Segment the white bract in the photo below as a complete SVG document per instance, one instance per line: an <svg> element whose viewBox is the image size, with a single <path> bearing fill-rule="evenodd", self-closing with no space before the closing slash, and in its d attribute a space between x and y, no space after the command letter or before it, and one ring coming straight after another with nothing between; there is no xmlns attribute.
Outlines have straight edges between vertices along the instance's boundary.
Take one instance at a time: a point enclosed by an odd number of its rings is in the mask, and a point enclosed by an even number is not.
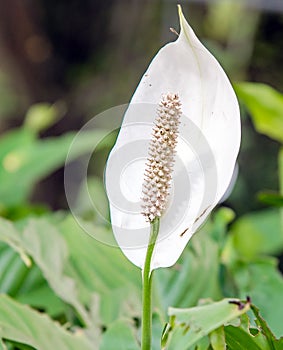
<svg viewBox="0 0 283 350"><path fill-rule="evenodd" d="M180 101L182 114L180 121L176 153L169 199L167 206L160 220L160 230L151 262L151 269L171 266L176 262L189 240L223 196L230 183L240 145L240 117L237 99L228 78L217 61L200 42L185 19L179 5L179 13L181 32L177 40L164 46L153 59L135 91L125 115L116 143L109 156L105 176L113 231L118 244L128 259L137 266L143 268L150 230L150 225L142 214L142 191L149 145L159 104L164 94L177 94Z"/></svg>

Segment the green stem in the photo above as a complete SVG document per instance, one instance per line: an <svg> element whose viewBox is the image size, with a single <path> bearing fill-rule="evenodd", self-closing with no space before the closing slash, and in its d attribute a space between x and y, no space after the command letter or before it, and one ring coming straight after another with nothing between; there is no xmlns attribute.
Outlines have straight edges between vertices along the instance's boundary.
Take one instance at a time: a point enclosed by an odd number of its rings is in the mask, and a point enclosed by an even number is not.
<svg viewBox="0 0 283 350"><path fill-rule="evenodd" d="M153 271L151 271L151 260L157 238L159 231L159 225L160 221L158 217L152 221L151 226L151 230L150 235L144 266L142 279L143 283L142 298L142 333L141 350L151 350L152 325L152 279Z"/></svg>

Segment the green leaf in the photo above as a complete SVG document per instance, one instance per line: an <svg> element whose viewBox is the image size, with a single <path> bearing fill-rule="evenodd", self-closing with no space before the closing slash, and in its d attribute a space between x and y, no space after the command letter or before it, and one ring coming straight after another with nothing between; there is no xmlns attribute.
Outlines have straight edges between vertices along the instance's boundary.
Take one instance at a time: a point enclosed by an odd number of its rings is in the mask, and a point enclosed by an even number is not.
<svg viewBox="0 0 283 350"><path fill-rule="evenodd" d="M76 222L72 216L69 216L59 224L59 229L67 244L70 256L69 261L65 269L66 273L75 280L79 288L80 300L87 304L89 303L93 292L99 293L101 304L100 308L102 323L107 324L116 320L119 316L128 315L136 316L140 314L140 303L141 279L140 270L130 263L116 246L111 247L98 241L87 234ZM94 233L94 237L105 237L112 234L109 228L105 227L94 226L89 224L89 228Z"/></svg>
<svg viewBox="0 0 283 350"><path fill-rule="evenodd" d="M3 161L0 163L4 165L0 169L0 197L2 206L12 206L20 204L28 198L36 182L45 177L55 170L63 166L67 157L69 148L76 134L71 132L62 136L38 140L34 139L31 135L31 131L26 130L12 133L0 142L0 148L1 150L1 142L7 152L3 154L3 150L0 151L0 160L2 153ZM76 142L76 147L69 156L68 160L71 161L84 154L93 150L95 143L103 139L107 132L103 130L86 131ZM24 139L22 143L16 140L18 134ZM107 146L102 141L97 148Z"/></svg>
<svg viewBox="0 0 283 350"><path fill-rule="evenodd" d="M23 232L19 231L10 223L6 220L0 218L0 240L4 237L5 241L13 247L19 247L18 250L23 251L24 256L28 253L33 259L42 272L44 276L55 293L65 301L73 306L77 310L78 314L87 325L91 324L89 316L81 302L79 300L74 280L64 274L64 264L67 262L68 252L66 244L55 227L50 224L44 219L32 220L29 221Z"/></svg>
<svg viewBox="0 0 283 350"><path fill-rule="evenodd" d="M108 350L112 349L119 350L139 350L140 348L134 336L132 328L126 322L122 321L116 321L115 323L111 324L103 336L99 350Z"/></svg>
<svg viewBox="0 0 283 350"><path fill-rule="evenodd" d="M41 286L33 288L30 292L20 293L14 297L16 300L24 304L27 304L36 309L44 310L49 316L53 317L57 317L63 314L66 310L66 306L60 298L56 296L50 287L45 283Z"/></svg>
<svg viewBox="0 0 283 350"><path fill-rule="evenodd" d="M28 268L24 265L23 261L19 258L18 254L12 250L8 248L1 255L0 259L1 273L0 288L0 292L3 293L10 294L12 297L16 294L22 283L22 282L28 273ZM6 257L10 255L11 253L11 258L7 262L9 263L5 265Z"/></svg>
<svg viewBox="0 0 283 350"><path fill-rule="evenodd" d="M240 292L240 296L244 296L249 295L255 305L259 307L264 318L275 335L278 336L282 335L282 323L283 305L282 301L283 279L281 274L277 269L277 260L270 258L266 258L257 261L246 263L242 262L234 265L232 269L233 276L237 287Z"/></svg>
<svg viewBox="0 0 283 350"><path fill-rule="evenodd" d="M69 350L92 350L97 349L96 344L91 344L82 330L79 330L75 333L68 332L50 319L50 318L33 310L29 307L16 302L7 296L1 294L0 299L0 307L1 311L0 316L0 336L3 338L29 345L38 350L48 350L52 349Z"/></svg>
<svg viewBox="0 0 283 350"><path fill-rule="evenodd" d="M73 306L84 323L90 327L97 324L97 314L94 319L91 315L92 309L89 314L84 307L92 305L94 293L99 294L100 303L99 312L103 324L109 324L123 315L138 316L140 312L140 295L141 285L140 270L128 262L119 249L107 246L90 237L79 227L72 216L55 220L55 215L53 219L47 218L30 219L22 223L23 228L19 230L10 222L0 218L0 238L18 250L24 257L30 256L40 269L43 275L54 292L64 301ZM96 228L106 235L109 233L106 228Z"/></svg>
<svg viewBox="0 0 283 350"><path fill-rule="evenodd" d="M252 259L259 254L273 254L280 253L283 248L283 231L282 229L279 210L275 209L269 209L247 214L238 219L231 227L231 232L233 239L234 246L240 255L248 259Z"/></svg>
<svg viewBox="0 0 283 350"><path fill-rule="evenodd" d="M270 349L265 342L262 347L257 344L257 343L251 334L240 327L228 326L229 327L225 327L225 333L226 341L229 350L248 350L246 349L253 350L270 350Z"/></svg>
<svg viewBox="0 0 283 350"><path fill-rule="evenodd" d="M234 87L239 98L245 105L250 113L256 129L257 131L266 135L273 139L283 143L283 95L271 87L267 85L259 83L237 83Z"/></svg>
<svg viewBox="0 0 283 350"><path fill-rule="evenodd" d="M270 346L270 348L274 347L274 349L282 350L283 348L283 337L277 340L274 335L271 331L269 327L266 322L260 314L259 309L254 305L252 305L251 308L256 318L256 323L259 329L264 335L265 336L267 341Z"/></svg>
<svg viewBox="0 0 283 350"><path fill-rule="evenodd" d="M41 310L45 310L50 316L57 316L64 313L66 305L60 300L48 286L40 271L37 266L33 264L29 268L25 266L18 254L6 244L0 243L0 269L1 273L0 286L0 293L6 293L23 303L28 304Z"/></svg>
<svg viewBox="0 0 283 350"><path fill-rule="evenodd" d="M182 350L186 350L195 344L198 340L232 320L238 317L249 310L251 304L247 303L244 303L239 300L223 299L223 300L209 304L188 309L180 309L170 308L168 313L171 318L170 324L171 328L168 335L168 340L165 350L171 350L175 349ZM234 303L239 303L239 305L233 304Z"/></svg>
<svg viewBox="0 0 283 350"><path fill-rule="evenodd" d="M79 299L78 292L78 286L76 285L76 281L65 274L64 270L68 260L68 248L63 238L58 230L46 220L42 219L34 220L32 218L22 232L21 242L27 251L41 270L45 278L48 282L50 286L61 299L73 306L86 325L90 326L91 322L88 314L83 304Z"/></svg>
<svg viewBox="0 0 283 350"><path fill-rule="evenodd" d="M255 350L282 350L283 346L283 338L276 339L259 313L259 311L252 303L251 308L253 313L255 317L255 325L251 325L249 319L247 315L243 315L241 318L241 324L238 326L229 325L225 327L225 332L226 342L229 350L244 350L248 349Z"/></svg>

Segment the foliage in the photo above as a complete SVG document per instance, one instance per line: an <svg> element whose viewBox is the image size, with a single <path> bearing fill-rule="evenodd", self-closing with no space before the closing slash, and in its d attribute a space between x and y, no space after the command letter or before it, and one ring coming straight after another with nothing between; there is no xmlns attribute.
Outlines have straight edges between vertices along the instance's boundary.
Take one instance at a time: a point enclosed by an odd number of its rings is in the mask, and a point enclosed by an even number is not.
<svg viewBox="0 0 283 350"><path fill-rule="evenodd" d="M283 99L283 95L268 85L260 83L246 83L235 84L236 92L241 100L252 115L254 124L258 131L282 143L283 141L283 128L282 117Z"/></svg>
<svg viewBox="0 0 283 350"><path fill-rule="evenodd" d="M183 309L169 308L170 323L169 330L163 334L163 339L166 339L165 345L168 350L176 349L185 350L193 346L197 341L226 324L230 321L238 317L242 314L248 311L249 307L250 307L249 302L243 303L239 300L231 300L223 299L221 301L188 309ZM214 333L211 339L214 343L216 334Z"/></svg>
<svg viewBox="0 0 283 350"><path fill-rule="evenodd" d="M28 202L35 183L63 165L74 133L70 133L54 138L39 138L40 126L30 127L31 122L5 134L0 141L0 192L1 196L0 243L0 349L100 349L139 350L141 303L141 274L139 269L130 264L117 248L103 244L87 235L68 211L52 212L45 208L39 209ZM270 195L265 191L265 203L272 205L254 213L248 213L237 219L231 208L218 208L197 234L193 237L176 265L171 268L156 270L154 283L153 350L160 349L161 343L163 349L213 350L224 349L283 350L282 325L283 304L282 300L283 278L277 267L278 263L274 256L280 254L283 248L281 201L282 192ZM254 85L238 84L236 88L242 102L249 110L257 129L278 141L282 142L278 127L279 119L283 119L279 95L270 88ZM81 215L89 227L100 237L111 235L110 227L91 212L92 208L84 207L86 193L82 192L77 195ZM106 217L108 209L100 180L96 177L90 180L91 188ZM100 138L102 131L96 130L86 134L74 158L91 150L95 137ZM283 151L279 153L279 185L281 192L283 185ZM14 213L13 220L6 219L12 208ZM43 106L42 112L46 113L52 106ZM102 145L109 149L111 143ZM42 122L42 129L49 123ZM22 207L30 208L22 213ZM57 120L50 117L49 110L48 120Z"/></svg>

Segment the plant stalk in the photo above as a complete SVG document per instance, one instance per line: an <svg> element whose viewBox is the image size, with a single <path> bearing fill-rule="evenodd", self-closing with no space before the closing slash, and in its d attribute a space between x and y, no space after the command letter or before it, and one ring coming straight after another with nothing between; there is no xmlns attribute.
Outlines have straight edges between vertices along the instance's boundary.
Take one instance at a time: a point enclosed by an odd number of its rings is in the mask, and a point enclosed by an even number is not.
<svg viewBox="0 0 283 350"><path fill-rule="evenodd" d="M146 255L144 266L142 274L142 283L143 287L142 292L142 326L141 349L144 350L151 350L152 326L152 283L153 271L151 271L151 261L155 245L158 235L159 231L160 219L157 217L152 221L151 226L150 236L148 245Z"/></svg>

